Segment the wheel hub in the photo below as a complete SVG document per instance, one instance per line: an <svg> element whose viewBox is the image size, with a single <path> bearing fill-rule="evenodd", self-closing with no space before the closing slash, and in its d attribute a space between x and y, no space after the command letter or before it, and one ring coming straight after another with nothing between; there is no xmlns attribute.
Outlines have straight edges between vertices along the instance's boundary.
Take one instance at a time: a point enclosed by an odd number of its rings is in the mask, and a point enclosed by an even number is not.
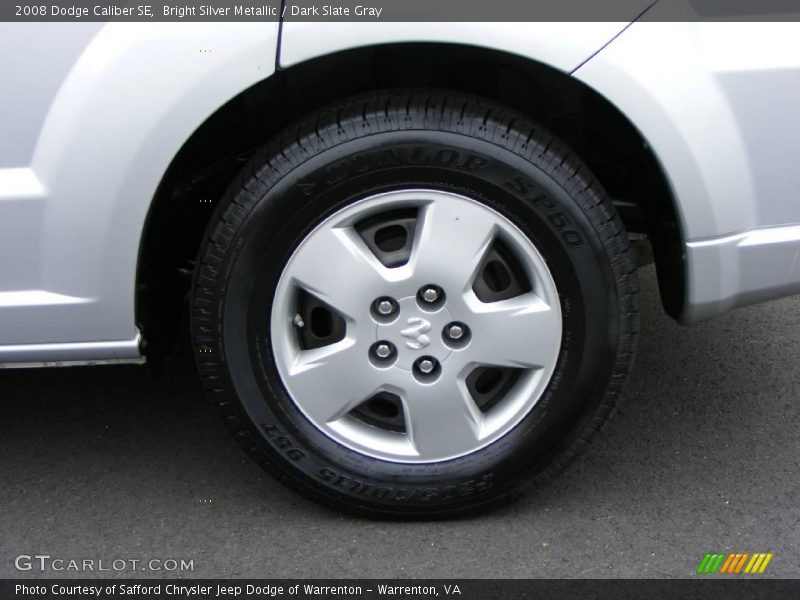
<svg viewBox="0 0 800 600"><path fill-rule="evenodd" d="M398 300L399 308L396 319L389 323L376 323L375 341L390 341L397 350L397 360L392 367L412 372L414 362L422 356L432 356L440 363L444 364L453 351L444 342L442 335L445 326L454 320L450 312L445 306L433 312L426 312L419 307L416 296L411 296Z"/></svg>

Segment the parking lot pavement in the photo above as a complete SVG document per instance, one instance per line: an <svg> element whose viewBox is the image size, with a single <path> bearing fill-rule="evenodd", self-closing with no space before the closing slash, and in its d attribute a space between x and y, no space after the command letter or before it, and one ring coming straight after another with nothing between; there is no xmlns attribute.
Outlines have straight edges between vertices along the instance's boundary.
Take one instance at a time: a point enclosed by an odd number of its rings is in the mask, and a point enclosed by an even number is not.
<svg viewBox="0 0 800 600"><path fill-rule="evenodd" d="M13 567L16 555L42 553L68 559L192 559L194 572L122 572L117 575L223 577L690 577L705 552L775 552L765 576L800 577L800 434L800 296L738 311L710 322L683 329L661 312L652 270L643 271L644 323L637 364L617 414L588 453L556 481L537 489L528 489L520 501L490 515L448 522L408 523L365 521L335 514L295 496L263 473L225 434L213 408L202 398L191 367L172 366L157 379L139 366L0 371L0 488L0 577L40 575L37 571L19 572ZM50 572L50 576L77 576L68 572Z"/></svg>

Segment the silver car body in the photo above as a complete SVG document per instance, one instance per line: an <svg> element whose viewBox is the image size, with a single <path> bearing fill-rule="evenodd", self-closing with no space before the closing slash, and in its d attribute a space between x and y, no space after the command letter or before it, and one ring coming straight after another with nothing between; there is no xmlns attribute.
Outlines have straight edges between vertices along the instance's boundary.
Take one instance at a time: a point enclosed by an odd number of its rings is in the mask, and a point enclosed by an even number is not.
<svg viewBox="0 0 800 600"><path fill-rule="evenodd" d="M358 46L428 41L485 47L521 56L552 67L582 81L616 106L640 131L666 174L680 221L686 277L682 322L709 318L735 307L800 292L800 31L796 23L705 23L701 22L345 24L291 22L279 23L53 23L0 25L0 261L0 365L142 361L141 336L135 321L137 266L148 211L165 172L183 144L208 117L240 92L304 61Z"/></svg>

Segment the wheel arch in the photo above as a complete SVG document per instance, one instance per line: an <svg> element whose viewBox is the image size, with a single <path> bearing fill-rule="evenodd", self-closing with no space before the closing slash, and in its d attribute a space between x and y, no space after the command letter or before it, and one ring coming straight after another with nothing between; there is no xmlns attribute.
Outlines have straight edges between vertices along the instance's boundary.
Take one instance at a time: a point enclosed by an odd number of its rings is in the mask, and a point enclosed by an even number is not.
<svg viewBox="0 0 800 600"><path fill-rule="evenodd" d="M290 122L343 97L381 88L430 87L480 95L501 102L539 122L566 141L589 166L615 200L629 231L648 234L652 242L663 304L667 313L677 319L683 309L684 287L683 242L677 208L665 173L641 133L612 103L584 83L555 68L509 52L451 43L392 43L353 48L301 62L282 69L231 99L196 129L171 162L153 199L142 237L137 279L136 320L148 344L147 354L152 359L165 355L180 338L192 264L216 202L253 151Z"/></svg>

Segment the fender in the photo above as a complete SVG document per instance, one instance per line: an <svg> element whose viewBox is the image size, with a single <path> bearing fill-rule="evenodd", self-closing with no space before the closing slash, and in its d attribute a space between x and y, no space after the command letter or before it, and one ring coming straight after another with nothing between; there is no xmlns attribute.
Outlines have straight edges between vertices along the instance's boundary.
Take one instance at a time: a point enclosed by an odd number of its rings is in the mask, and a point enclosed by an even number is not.
<svg viewBox="0 0 800 600"><path fill-rule="evenodd" d="M16 289L0 292L0 362L48 361L139 358L139 335L134 323L135 281L140 240L148 210L159 182L182 145L214 111L245 89L274 73L279 23L180 23L108 23L96 31L58 89L39 133L30 164L0 171L0 234L4 223L15 223L15 265L1 264L4 280L12 280ZM14 281L15 273L27 273L23 282Z"/></svg>
<svg viewBox="0 0 800 600"><path fill-rule="evenodd" d="M651 147L670 184L683 234L686 271L686 297L681 321L686 323L713 317L734 308L800 292L800 204L797 200L800 176L793 157L800 155L800 112L800 43L793 23L637 22L573 75L603 95L634 123ZM648 16L658 20L667 7L657 5Z"/></svg>

